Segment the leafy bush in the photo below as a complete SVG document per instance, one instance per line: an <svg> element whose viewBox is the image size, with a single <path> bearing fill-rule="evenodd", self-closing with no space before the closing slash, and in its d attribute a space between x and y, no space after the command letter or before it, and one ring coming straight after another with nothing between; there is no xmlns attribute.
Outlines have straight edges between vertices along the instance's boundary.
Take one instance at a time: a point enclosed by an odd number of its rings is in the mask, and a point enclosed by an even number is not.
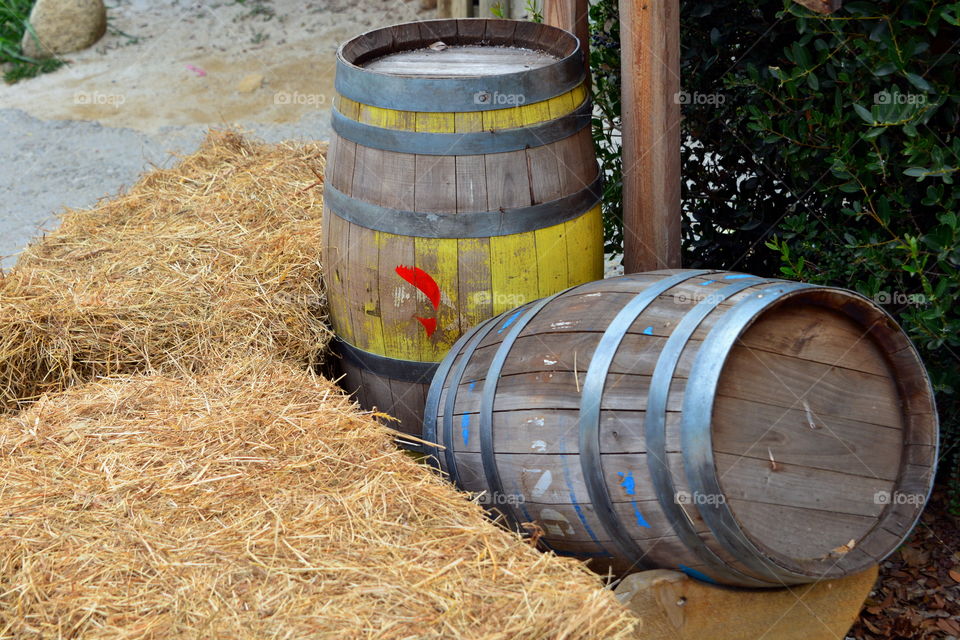
<svg viewBox="0 0 960 640"><path fill-rule="evenodd" d="M25 32L29 29L28 18L35 0L0 0L0 68L3 72L4 80L10 83L53 70L61 66L63 62L54 58L39 60L24 55L21 48L21 41Z"/></svg>
<svg viewBox="0 0 960 640"><path fill-rule="evenodd" d="M764 0L688 0L681 4L681 55L683 92L683 242L685 266L726 268L852 288L880 303L896 317L921 351L935 384L943 431L943 472L952 473L957 488L960 394L960 222L958 218L960 143L958 134L960 3L948 4L934 0L854 1L830 16L819 16L789 1L777 7ZM598 84L599 103L607 86Z"/></svg>
<svg viewBox="0 0 960 640"><path fill-rule="evenodd" d="M603 205L603 217L607 251L621 254L623 243L622 220L622 165L620 152L619 120L621 111L620 54L618 4L616 0L605 0L591 5L589 12L591 48L590 57L595 113L592 123L594 141L601 170L605 178Z"/></svg>

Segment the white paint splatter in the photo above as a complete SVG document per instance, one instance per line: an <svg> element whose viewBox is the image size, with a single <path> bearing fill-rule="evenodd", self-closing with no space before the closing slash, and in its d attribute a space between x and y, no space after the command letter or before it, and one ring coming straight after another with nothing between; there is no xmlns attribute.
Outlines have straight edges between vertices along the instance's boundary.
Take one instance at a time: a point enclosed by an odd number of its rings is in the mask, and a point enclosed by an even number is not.
<svg viewBox="0 0 960 640"><path fill-rule="evenodd" d="M546 508L540 511L540 522L545 530L552 536L562 537L574 534L575 530L566 517L557 510Z"/></svg>
<svg viewBox="0 0 960 640"><path fill-rule="evenodd" d="M398 308L402 306L405 301L411 299L411 294L407 291L405 287L400 286L395 288L394 295L394 306Z"/></svg>
<svg viewBox="0 0 960 640"><path fill-rule="evenodd" d="M539 478L531 490L531 496L534 498L540 498L548 491L552 482L552 473L550 470L532 469L523 468L523 473L540 474Z"/></svg>
<svg viewBox="0 0 960 640"><path fill-rule="evenodd" d="M547 446L545 441L541 440L536 440L531 444L531 449L542 453L546 451Z"/></svg>
<svg viewBox="0 0 960 640"><path fill-rule="evenodd" d="M550 366L557 364L557 361L544 358L543 362L544 364Z"/></svg>
<svg viewBox="0 0 960 640"><path fill-rule="evenodd" d="M539 417L535 418L532 418L525 421L525 424L540 427L544 427L545 422L543 417Z"/></svg>
<svg viewBox="0 0 960 640"><path fill-rule="evenodd" d="M560 322L555 322L550 325L552 329L564 329L572 327L577 323L574 321L558 321Z"/></svg>

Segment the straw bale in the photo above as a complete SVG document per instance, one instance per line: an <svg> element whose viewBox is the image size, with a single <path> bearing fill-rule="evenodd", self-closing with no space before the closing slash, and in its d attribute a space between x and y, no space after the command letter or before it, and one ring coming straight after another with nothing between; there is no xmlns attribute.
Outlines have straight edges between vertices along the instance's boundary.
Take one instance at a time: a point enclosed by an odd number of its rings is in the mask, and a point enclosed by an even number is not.
<svg viewBox="0 0 960 640"><path fill-rule="evenodd" d="M202 374L173 377L138 375L96 381L42 398L25 411L0 420L0 638L362 638L531 639L628 638L638 623L580 562L539 552L487 519L479 506L462 498L450 485L394 447L388 429L353 405L331 382L299 368L266 360L251 359Z"/></svg>
<svg viewBox="0 0 960 640"><path fill-rule="evenodd" d="M211 133L200 149L170 169L150 171L126 193L88 210L67 211L59 229L29 247L9 274L0 274L0 411L16 409L44 394L105 375L141 372L200 372L206 365L249 352L266 352L277 358L306 365L320 362L330 337L321 285L321 217L325 144L257 145L230 131Z"/></svg>

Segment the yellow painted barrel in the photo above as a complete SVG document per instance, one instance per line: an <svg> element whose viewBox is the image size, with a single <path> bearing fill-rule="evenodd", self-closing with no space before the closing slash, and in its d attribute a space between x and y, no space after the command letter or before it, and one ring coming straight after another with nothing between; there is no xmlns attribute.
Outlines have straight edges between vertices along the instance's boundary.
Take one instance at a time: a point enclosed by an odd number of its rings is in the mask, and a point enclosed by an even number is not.
<svg viewBox="0 0 960 640"><path fill-rule="evenodd" d="M368 32L345 43L338 52L336 87L325 190L325 282L347 388L367 407L395 415L403 432L420 435L427 386L439 362L464 331L503 311L602 276L603 248L599 175L590 132L591 106L578 39L565 31L533 22L487 19L457 19L408 23Z"/></svg>

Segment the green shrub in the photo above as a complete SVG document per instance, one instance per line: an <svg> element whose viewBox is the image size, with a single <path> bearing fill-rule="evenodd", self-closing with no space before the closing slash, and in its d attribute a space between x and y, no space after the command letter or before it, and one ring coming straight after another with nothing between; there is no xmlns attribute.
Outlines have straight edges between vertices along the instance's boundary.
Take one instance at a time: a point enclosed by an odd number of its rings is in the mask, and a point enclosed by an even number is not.
<svg viewBox="0 0 960 640"><path fill-rule="evenodd" d="M589 12L591 49L590 58L595 114L592 122L593 136L601 171L605 177L603 204L603 217L607 252L622 253L623 240L622 225L622 166L619 148L619 119L621 114L619 19L617 0L605 0L591 5Z"/></svg>
<svg viewBox="0 0 960 640"><path fill-rule="evenodd" d="M683 94L683 242L685 266L726 268L852 288L884 305L899 321L920 350L936 387L943 439L941 468L958 487L960 388L960 218L960 172L960 83L960 5L924 0L889 2L850 2L832 16L818 16L791 2L775 7L765 0L688 0L681 4L681 54Z"/></svg>
<svg viewBox="0 0 960 640"><path fill-rule="evenodd" d="M34 59L24 55L21 48L21 43L24 33L29 29L28 18L35 0L0 0L0 65L4 66L4 80L10 83L50 71L62 66L63 62L54 58L40 60Z"/></svg>

